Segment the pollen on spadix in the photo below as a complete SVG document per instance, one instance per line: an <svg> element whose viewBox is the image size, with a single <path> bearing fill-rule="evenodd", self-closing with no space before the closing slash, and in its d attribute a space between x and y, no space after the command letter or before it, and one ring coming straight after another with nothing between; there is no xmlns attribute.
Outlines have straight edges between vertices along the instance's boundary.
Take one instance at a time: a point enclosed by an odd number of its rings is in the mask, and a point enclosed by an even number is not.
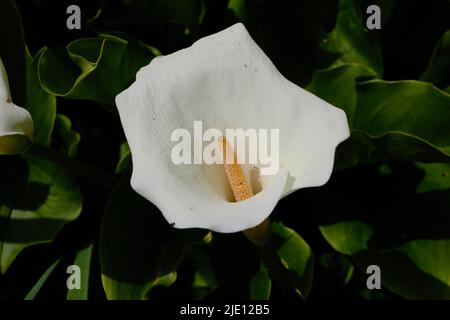
<svg viewBox="0 0 450 320"><path fill-rule="evenodd" d="M225 137L220 137L218 141L222 154L224 161L224 166L227 176L229 182L231 186L235 200L240 201L250 198L254 195L241 166L238 162L236 154L231 146L228 142Z"/></svg>

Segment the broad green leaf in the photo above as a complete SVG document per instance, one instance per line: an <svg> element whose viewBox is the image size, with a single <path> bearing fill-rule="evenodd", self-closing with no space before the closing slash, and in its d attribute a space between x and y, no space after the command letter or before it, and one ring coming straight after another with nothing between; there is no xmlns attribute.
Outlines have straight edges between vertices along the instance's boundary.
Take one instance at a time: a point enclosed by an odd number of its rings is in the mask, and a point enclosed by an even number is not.
<svg viewBox="0 0 450 320"><path fill-rule="evenodd" d="M34 125L34 142L44 146L49 146L54 125L56 112L56 97L44 91L40 85L38 73L38 63L40 58L46 49L44 48L37 53L35 57L31 56L28 49L26 53L27 61L27 75L26 98L26 107L32 116Z"/></svg>
<svg viewBox="0 0 450 320"><path fill-rule="evenodd" d="M78 252L76 256L73 264L80 267L81 275L81 289L68 289L67 296L66 300L88 300L89 285L89 281L91 262L92 252L93 248L93 243Z"/></svg>
<svg viewBox="0 0 450 320"><path fill-rule="evenodd" d="M428 300L443 299L447 300L450 299L450 272L448 266L450 262L450 240L427 239L411 241L399 247L385 252L373 251L364 252L357 254L354 258L359 266L363 270L373 263L380 267L382 273L381 278L383 286L403 297L407 299L424 299Z"/></svg>
<svg viewBox="0 0 450 320"><path fill-rule="evenodd" d="M360 163L371 163L394 160L399 161L445 162L449 160L446 152L447 148L438 148L429 142L419 137L402 132L390 132L377 136L372 137L361 131L353 131L350 138L339 145L336 152L335 170L341 170Z"/></svg>
<svg viewBox="0 0 450 320"><path fill-rule="evenodd" d="M37 295L42 287L45 283L56 267L59 263L61 259L59 259L53 263L44 273L23 300L34 300Z"/></svg>
<svg viewBox="0 0 450 320"><path fill-rule="evenodd" d="M380 78L383 72L383 66L381 50L377 38L373 32L369 32L365 27L365 21L362 14L357 6L355 1L351 0L340 0L339 5L339 11L335 28L322 42L321 48L336 58L334 60L330 66L337 66L349 63L357 63L369 69Z"/></svg>
<svg viewBox="0 0 450 320"><path fill-rule="evenodd" d="M71 120L66 116L61 114L57 114L55 124L55 133L61 141L62 143L63 152L70 157L75 157L77 152L78 145L81 139L80 134L73 129Z"/></svg>
<svg viewBox="0 0 450 320"><path fill-rule="evenodd" d="M100 237L100 259L103 285L108 299L135 299L139 300L146 299L151 289L157 285L168 285L175 281L177 268L184 256L186 246L192 243L204 241L209 232L202 230L177 230L170 226L156 207L133 191L129 184L130 175L126 173L112 195L104 213Z"/></svg>
<svg viewBox="0 0 450 320"><path fill-rule="evenodd" d="M318 217L321 231L328 243L339 253L350 255L363 272L372 264L380 266L382 273L382 285L405 298L430 298L450 299L450 271L447 267L449 262L449 248L450 238L448 209L450 205L450 189L438 190L417 194L416 187L424 177L422 171L412 164L391 165L392 173L382 175L375 166L359 166L335 175L333 180L322 190L308 191L303 197L305 207L313 208L311 213Z"/></svg>
<svg viewBox="0 0 450 320"><path fill-rule="evenodd" d="M370 76L370 72L358 65L344 65L339 67L318 71L315 74L312 81L307 87L313 93L342 109L346 112L352 134L350 138L341 144L337 149L336 162L336 169L343 169L358 163L391 160L409 160L427 162L447 162L450 154L450 131L446 129L450 121L450 95L428 83L410 80L400 81L394 81L372 80L358 83L358 78Z"/></svg>
<svg viewBox="0 0 450 320"><path fill-rule="evenodd" d="M0 49L0 56L7 72L12 99L15 104L24 107L25 103L26 87L26 61L24 35L20 14L14 0L2 0L0 3L0 38L2 42Z"/></svg>
<svg viewBox="0 0 450 320"><path fill-rule="evenodd" d="M445 291L434 293L437 294L437 298L445 297L450 298L450 273L449 269L450 261L450 240L415 240L395 250L404 254L413 262L416 267L426 274L432 275L436 280L442 282Z"/></svg>
<svg viewBox="0 0 450 320"><path fill-rule="evenodd" d="M155 50L139 42L131 40L126 40L110 35L103 35L98 38L87 38L75 40L64 47L56 47L45 50L39 60L39 75L42 87L49 93L54 95L72 99L90 100L99 103L111 111L115 111L115 96L130 85L134 81L136 73L141 67L148 64L155 55Z"/></svg>
<svg viewBox="0 0 450 320"><path fill-rule="evenodd" d="M442 37L434 51L434 52L427 68L420 78L420 80L433 83L440 88L444 89L450 85L450 30L448 30Z"/></svg>
<svg viewBox="0 0 450 320"><path fill-rule="evenodd" d="M413 81L395 81L391 82L378 80L372 80L358 85L357 105L355 111L348 116L352 130L361 130L372 136L378 136L388 132L396 131L419 137L436 145L450 154L450 131L445 129L449 125L450 95L425 82Z"/></svg>
<svg viewBox="0 0 450 320"><path fill-rule="evenodd" d="M312 286L314 266L314 258L311 249L301 236L291 229L286 227L281 223L272 223L272 242L270 246L262 249L262 258L269 272L278 283L280 285L284 287L291 287L303 300L307 297Z"/></svg>
<svg viewBox="0 0 450 320"><path fill-rule="evenodd" d="M320 226L320 230L325 239L326 239L335 250L341 253L350 255L368 249L368 242L373 235L373 231L371 227L358 221L346 221L328 226L326 225ZM351 237L347 236L351 234Z"/></svg>
<svg viewBox="0 0 450 320"><path fill-rule="evenodd" d="M27 247L40 243L51 242L65 225L79 216L82 206L82 200L81 191L71 177L67 175L64 169L50 162L27 154L24 160L9 158L1 159L2 163L0 174L1 187L0 198L0 272L4 273L20 252Z"/></svg>
<svg viewBox="0 0 450 320"><path fill-rule="evenodd" d="M271 288L272 283L267 270L262 264L260 269L252 278L250 284L250 299L255 300L267 300L270 298Z"/></svg>
<svg viewBox="0 0 450 320"><path fill-rule="evenodd" d="M446 129L450 121L450 95L427 83L416 81L397 81L393 82L374 80L357 85L357 102L354 113L345 109L352 130L363 134L355 135L356 146L366 145L363 148L369 151L369 160L373 161L391 159L402 160L443 161L447 161L450 154L450 131ZM351 139L342 145L342 153L349 157L352 153L351 144L355 141Z"/></svg>
<svg viewBox="0 0 450 320"><path fill-rule="evenodd" d="M416 189L418 193L422 193L431 191L436 190L444 190L450 188L450 164L436 163L427 164L425 163L416 163L416 166L422 169L425 174L423 178L420 182Z"/></svg>
<svg viewBox="0 0 450 320"><path fill-rule="evenodd" d="M346 111L347 114L351 114L355 112L357 101L357 94L356 87L358 78L359 79L376 76L370 69L358 64L346 64L322 70L316 70L311 81L305 89L319 96L331 104Z"/></svg>

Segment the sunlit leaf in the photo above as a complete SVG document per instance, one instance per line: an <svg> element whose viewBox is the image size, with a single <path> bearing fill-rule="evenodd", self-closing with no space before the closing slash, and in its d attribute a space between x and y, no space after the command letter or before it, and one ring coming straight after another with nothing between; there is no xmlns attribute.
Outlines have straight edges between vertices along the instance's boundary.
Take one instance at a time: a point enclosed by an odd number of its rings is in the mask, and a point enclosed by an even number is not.
<svg viewBox="0 0 450 320"><path fill-rule="evenodd" d="M89 285L89 281L93 246L92 244L79 251L76 256L73 264L78 266L80 268L80 272L81 280L80 279L81 289L68 289L67 296L66 300L88 300Z"/></svg>
<svg viewBox="0 0 450 320"><path fill-rule="evenodd" d="M27 58L27 75L26 98L26 102L25 106L32 116L34 125L34 142L44 146L49 146L54 125L56 113L56 97L44 91L40 85L38 73L38 63L40 58L45 51L43 47L33 58L27 50L26 56Z"/></svg>
<svg viewBox="0 0 450 320"><path fill-rule="evenodd" d="M40 243L51 242L65 225L79 216L82 206L82 200L81 191L71 177L67 175L64 169L55 164L28 154L26 160L8 159L1 159L6 162L0 168L1 183L0 204L0 269L3 274L20 252L27 247Z"/></svg>
<svg viewBox="0 0 450 320"><path fill-rule="evenodd" d="M373 73L380 77L383 72L383 66L380 46L377 38L374 33L365 28L365 21L362 14L357 6L355 1L351 0L340 0L339 7L339 11L335 28L322 42L320 47L335 57L332 62L331 66L337 66L349 63L357 63L369 69Z"/></svg>
<svg viewBox="0 0 450 320"><path fill-rule="evenodd" d="M312 285L314 268L314 258L311 249L304 239L293 230L284 226L282 223L272 223L272 242L270 246L262 249L262 258L269 272L272 276L282 287L291 289L295 291L298 297L305 299L308 295Z"/></svg>
<svg viewBox="0 0 450 320"><path fill-rule="evenodd" d="M325 225L320 227L320 231L325 238L336 251L349 255L368 249L368 242L373 235L373 231L371 227L358 221L345 221L347 222L337 223L329 226Z"/></svg>
<svg viewBox="0 0 450 320"><path fill-rule="evenodd" d="M370 76L370 72L358 65L344 65L339 67L324 70L316 72L311 83L307 87L310 91L341 108L346 112L352 134L350 138L341 144L338 148L336 158L336 169L343 169L358 163L392 160L410 160L426 162L444 162L449 161L450 149L450 131L446 129L450 124L450 95L428 83L417 81L393 81L373 80L358 82L358 78Z"/></svg>
<svg viewBox="0 0 450 320"><path fill-rule="evenodd" d="M450 188L450 164L434 163L429 164L423 163L416 163L417 166L423 170L425 174L423 178L420 182L416 189L418 193L422 193L431 191L436 190L444 190Z"/></svg>
<svg viewBox="0 0 450 320"><path fill-rule="evenodd" d="M155 55L155 50L137 41L123 39L110 35L103 35L98 38L87 38L75 40L64 47L56 47L45 50L39 60L39 76L41 84L46 91L57 96L73 99L89 100L99 103L111 111L115 110L115 96L130 85L134 81L136 73L141 67L148 64Z"/></svg>

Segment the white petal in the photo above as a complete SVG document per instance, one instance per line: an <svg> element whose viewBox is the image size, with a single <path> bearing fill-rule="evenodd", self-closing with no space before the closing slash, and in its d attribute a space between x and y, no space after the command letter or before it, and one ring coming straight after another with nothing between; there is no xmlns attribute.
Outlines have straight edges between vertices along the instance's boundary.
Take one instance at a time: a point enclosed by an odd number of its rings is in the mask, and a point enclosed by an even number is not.
<svg viewBox="0 0 450 320"><path fill-rule="evenodd" d="M30 113L25 109L17 106L12 103L9 88L7 75L2 61L0 58L0 154L8 154L21 153L26 145L26 141L25 137L31 141L33 136L33 122Z"/></svg>
<svg viewBox="0 0 450 320"><path fill-rule="evenodd" d="M154 58L150 64L139 71L134 84L116 97L116 102L133 158L133 171L132 184L136 191L158 206L168 221L181 228L200 227L222 232L240 231L254 226L266 218L281 196L298 188L323 184L328 180L333 166L334 150L337 144L348 137L348 127L344 112L328 104L285 79L252 39L242 24L237 24L221 32L199 40L190 47L167 56ZM201 119L204 129L215 128L225 132L226 128L280 129L280 159L284 168L280 169L277 175L260 177L264 181L262 192L245 201L236 203L225 202L227 185L224 169L205 165L173 165L169 154L174 143L170 141L172 130L183 127L193 133L193 122ZM290 178L286 184L287 172Z"/></svg>
<svg viewBox="0 0 450 320"><path fill-rule="evenodd" d="M0 60L0 101L11 101L9 85L7 74L3 63L1 57Z"/></svg>

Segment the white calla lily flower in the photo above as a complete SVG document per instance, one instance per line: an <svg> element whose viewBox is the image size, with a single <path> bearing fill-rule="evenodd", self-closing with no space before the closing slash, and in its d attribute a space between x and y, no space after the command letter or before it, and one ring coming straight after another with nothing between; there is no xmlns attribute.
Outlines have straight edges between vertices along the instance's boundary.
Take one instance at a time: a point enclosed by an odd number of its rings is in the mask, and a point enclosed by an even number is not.
<svg viewBox="0 0 450 320"><path fill-rule="evenodd" d="M9 86L7 74L1 58L0 59L0 155L9 154L18 154L22 153L32 140L33 134L33 122L30 113L25 109L15 105L12 101Z"/></svg>
<svg viewBox="0 0 450 320"><path fill-rule="evenodd" d="M284 196L300 188L324 185L331 175L336 145L349 137L349 129L345 113L284 78L269 59L253 40L243 25L239 23L227 29L199 40L190 47L166 56L157 57L137 73L136 80L131 86L116 97L116 102L126 137L132 153L133 169L131 184L135 191L153 203L160 209L166 220L177 228L203 228L226 233L246 230L263 222L270 214L279 200ZM205 128L216 128L223 131L228 128L279 129L279 152L280 168L276 174L253 176L251 185L260 184L260 191L246 200L235 202L230 201L230 184L226 177L223 166L206 164L178 165L171 162L171 133L178 128L193 129L193 122L201 120ZM251 166L243 165L244 171L249 172Z"/></svg>

